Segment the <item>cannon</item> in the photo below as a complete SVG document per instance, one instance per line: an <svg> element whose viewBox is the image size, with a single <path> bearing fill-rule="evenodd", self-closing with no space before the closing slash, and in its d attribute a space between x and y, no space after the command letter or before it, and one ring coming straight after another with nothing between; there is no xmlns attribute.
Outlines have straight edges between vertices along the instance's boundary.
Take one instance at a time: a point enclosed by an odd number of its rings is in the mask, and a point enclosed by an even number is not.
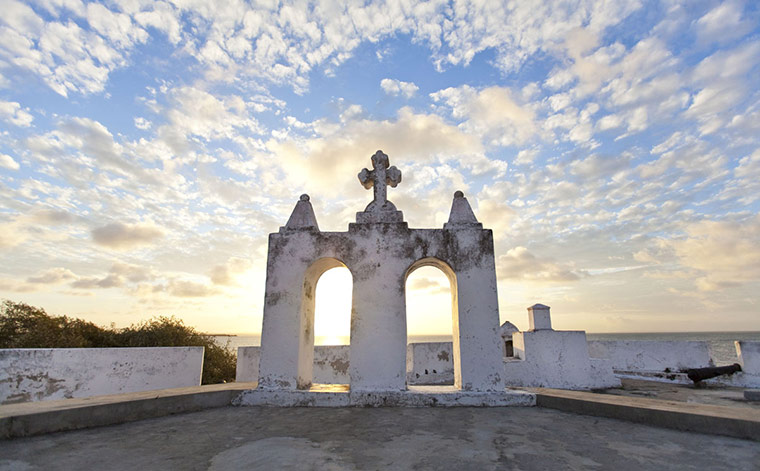
<svg viewBox="0 0 760 471"><path fill-rule="evenodd" d="M737 363L726 366L698 368L687 370L687 377L696 384L701 381L723 375L730 375L734 373L742 371L741 366Z"/></svg>

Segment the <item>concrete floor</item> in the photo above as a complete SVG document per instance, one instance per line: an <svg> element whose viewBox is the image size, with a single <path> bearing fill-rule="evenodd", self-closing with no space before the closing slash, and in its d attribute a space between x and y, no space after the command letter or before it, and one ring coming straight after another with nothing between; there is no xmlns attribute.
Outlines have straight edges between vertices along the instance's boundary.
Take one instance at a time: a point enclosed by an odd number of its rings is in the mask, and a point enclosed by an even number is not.
<svg viewBox="0 0 760 471"><path fill-rule="evenodd" d="M760 443L751 441L662 429L614 420L565 413L548 409L515 407L509 408L290 408L226 407L112 426L0 442L0 470L60 469L65 470L228 470L257 469L341 470L364 469L499 469L532 470L589 469L640 470L760 470Z"/></svg>

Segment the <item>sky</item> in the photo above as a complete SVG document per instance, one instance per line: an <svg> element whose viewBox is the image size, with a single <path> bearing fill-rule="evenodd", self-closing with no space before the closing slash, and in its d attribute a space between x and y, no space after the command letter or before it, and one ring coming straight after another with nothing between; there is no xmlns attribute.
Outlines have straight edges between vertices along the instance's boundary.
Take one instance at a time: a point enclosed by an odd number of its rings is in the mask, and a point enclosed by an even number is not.
<svg viewBox="0 0 760 471"><path fill-rule="evenodd" d="M760 330L760 11L753 1L439 1L333 2L155 1L3 0L0 35L0 298L42 307L51 313L122 327L159 315L173 315L202 331L216 333L260 333L268 235L284 225L300 194L309 193L321 230L344 231L371 199L356 177L380 148L403 173L403 181L388 194L412 228L440 228L447 219L454 191L463 190L480 221L494 233L501 318L527 329L527 307L537 302L551 306L554 328L603 332ZM430 268L415 272L407 284L409 333L451 333L449 285L442 273ZM324 274L317 289L317 336L348 333L351 275L338 269Z"/></svg>

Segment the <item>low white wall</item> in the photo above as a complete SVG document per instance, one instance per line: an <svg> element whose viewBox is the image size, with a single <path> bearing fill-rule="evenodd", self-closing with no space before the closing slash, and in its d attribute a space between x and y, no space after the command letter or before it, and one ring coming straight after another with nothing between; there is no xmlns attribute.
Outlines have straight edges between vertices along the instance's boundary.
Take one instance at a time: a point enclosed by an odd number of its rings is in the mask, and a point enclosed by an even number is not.
<svg viewBox="0 0 760 471"><path fill-rule="evenodd" d="M715 379L715 381L725 385L737 387L750 388L760 388L760 342L756 341L735 341L735 345L739 364L742 368L742 371L729 376L722 376Z"/></svg>
<svg viewBox="0 0 760 471"><path fill-rule="evenodd" d="M760 376L760 342L756 341L735 341L736 350L739 363L742 367L742 371L746 374Z"/></svg>
<svg viewBox="0 0 760 471"><path fill-rule="evenodd" d="M313 382L327 384L347 384L351 381L348 372L349 362L349 346L344 344L339 346L315 346L314 357ZM236 374L236 382L253 382L258 381L260 350L259 346L238 347Z"/></svg>
<svg viewBox="0 0 760 471"><path fill-rule="evenodd" d="M200 385L204 347L156 347L152 348L88 348L56 349L0 349L0 404L84 397Z"/></svg>
<svg viewBox="0 0 760 471"><path fill-rule="evenodd" d="M437 385L454 384L453 353L453 349L452 342L422 342L418 343L412 343L407 345L407 356L406 361L407 383L421 385Z"/></svg>
<svg viewBox="0 0 760 471"><path fill-rule="evenodd" d="M453 384L454 378L451 342L433 342L429 343L415 343L407 345L407 380L409 384ZM314 359L313 382L327 384L350 384L349 365L349 354L350 348L347 344L340 346L315 346ZM258 381L260 347L256 346L238 347L236 374L236 382L247 382Z"/></svg>
<svg viewBox="0 0 760 471"><path fill-rule="evenodd" d="M663 372L667 369L672 372L677 372L683 369L707 367L712 365L708 342L702 341L649 341L627 340L616 341L612 340L597 340L588 342L589 355L593 358L608 359L615 371L644 371Z"/></svg>
<svg viewBox="0 0 760 471"><path fill-rule="evenodd" d="M346 384L350 383L349 367L349 352L350 346L346 345L338 346L315 346L314 357L313 382L327 384Z"/></svg>
<svg viewBox="0 0 760 471"><path fill-rule="evenodd" d="M236 382L258 382L258 377L260 354L260 346L242 346L237 348L236 373Z"/></svg>
<svg viewBox="0 0 760 471"><path fill-rule="evenodd" d="M527 387L546 387L568 389L588 389L620 386L620 380L614 376L611 364L606 360L589 357L589 350L584 331L569 331L538 330L513 333L514 357L504 359L505 382L508 386Z"/></svg>

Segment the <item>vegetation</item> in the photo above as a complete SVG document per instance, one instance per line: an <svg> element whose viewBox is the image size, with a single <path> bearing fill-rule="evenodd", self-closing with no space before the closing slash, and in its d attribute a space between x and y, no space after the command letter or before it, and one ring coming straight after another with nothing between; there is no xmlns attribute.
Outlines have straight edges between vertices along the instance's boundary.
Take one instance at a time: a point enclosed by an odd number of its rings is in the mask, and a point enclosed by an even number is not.
<svg viewBox="0 0 760 471"><path fill-rule="evenodd" d="M4 300L0 306L0 348L75 348L130 347L204 346L204 360L202 376L202 384L220 383L235 380L235 354L231 349L217 345L212 336L199 333L193 328L184 325L182 321L173 317L159 317L122 329L100 327L90 322L65 316L50 316L43 309L25 304Z"/></svg>

